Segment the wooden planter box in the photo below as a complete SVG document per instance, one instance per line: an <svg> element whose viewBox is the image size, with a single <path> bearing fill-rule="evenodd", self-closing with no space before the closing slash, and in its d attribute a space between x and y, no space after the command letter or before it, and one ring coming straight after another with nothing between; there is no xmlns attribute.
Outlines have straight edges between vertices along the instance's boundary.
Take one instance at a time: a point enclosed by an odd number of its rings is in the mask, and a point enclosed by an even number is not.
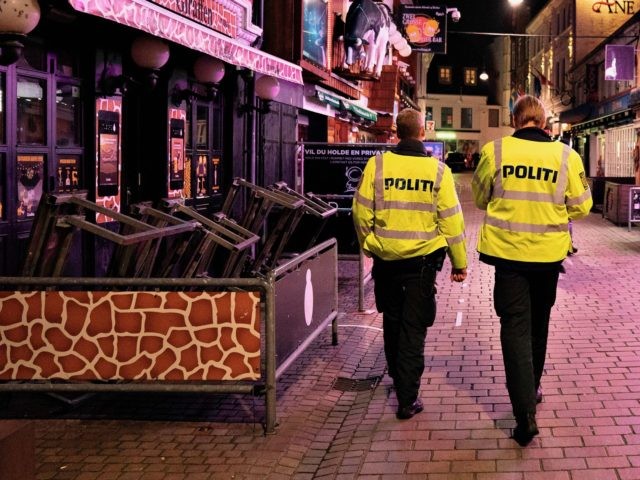
<svg viewBox="0 0 640 480"><path fill-rule="evenodd" d="M592 211L602 212L604 208L605 188L605 184L609 182L621 184L633 183L634 178L628 177L589 177L587 180L592 194L593 202Z"/></svg>
<svg viewBox="0 0 640 480"><path fill-rule="evenodd" d="M603 216L612 222L617 225L628 223L629 195L629 191L633 184L634 178L629 178L630 183L624 184L613 182L606 182L604 192Z"/></svg>

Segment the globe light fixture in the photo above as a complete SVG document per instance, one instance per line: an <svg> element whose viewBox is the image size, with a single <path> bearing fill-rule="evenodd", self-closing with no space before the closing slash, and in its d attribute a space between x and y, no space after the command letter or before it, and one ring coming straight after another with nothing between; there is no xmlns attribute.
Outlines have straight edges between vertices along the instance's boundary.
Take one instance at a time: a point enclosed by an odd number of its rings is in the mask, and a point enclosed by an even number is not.
<svg viewBox="0 0 640 480"><path fill-rule="evenodd" d="M9 65L14 63L21 57L24 46L23 42L28 34L37 26L41 15L40 7L37 0L4 0L0 12L0 65Z"/></svg>
<svg viewBox="0 0 640 480"><path fill-rule="evenodd" d="M204 55L197 58L193 66L193 70L194 76L197 82L205 86L207 90L206 94L201 93L196 85L191 87L185 82L177 82L172 93L172 102L175 106L179 106L184 100L191 101L196 98L205 101L209 101L217 97L218 91L218 85L225 76L225 63L219 59Z"/></svg>
<svg viewBox="0 0 640 480"><path fill-rule="evenodd" d="M269 102L275 99L280 91L280 87L278 79L267 75L262 75L256 82L255 87L255 91L257 96L264 101Z"/></svg>
<svg viewBox="0 0 640 480"><path fill-rule="evenodd" d="M194 75L197 81L206 85L214 85L219 83L223 78L225 74L225 63L219 59L204 55L199 57L198 57L194 63L193 70Z"/></svg>
<svg viewBox="0 0 640 480"><path fill-rule="evenodd" d="M250 103L239 106L239 113L242 114L252 111L256 111L262 114L266 114L271 111L270 104L277 96L280 90L280 85L277 78L267 75L263 75L255 81L255 95L262 100L262 106L258 107Z"/></svg>
<svg viewBox="0 0 640 480"><path fill-rule="evenodd" d="M156 37L148 35L144 35L136 38L131 45L131 56L135 64L141 68L147 70L150 86L155 88L158 78L158 72L168 61L170 53L168 44Z"/></svg>

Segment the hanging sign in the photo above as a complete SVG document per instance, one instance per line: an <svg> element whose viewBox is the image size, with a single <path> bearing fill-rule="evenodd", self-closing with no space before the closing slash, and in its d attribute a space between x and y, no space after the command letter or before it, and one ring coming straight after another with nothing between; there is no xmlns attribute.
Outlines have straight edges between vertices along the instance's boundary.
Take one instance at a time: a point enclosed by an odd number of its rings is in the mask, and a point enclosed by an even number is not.
<svg viewBox="0 0 640 480"><path fill-rule="evenodd" d="M442 54L446 54L447 50L447 10L446 6L435 5L419 6L411 6L403 5L401 11L401 22L407 39L409 44L414 51Z"/></svg>
<svg viewBox="0 0 640 480"><path fill-rule="evenodd" d="M635 49L634 45L605 45L605 80L624 81L633 81L635 72Z"/></svg>
<svg viewBox="0 0 640 480"><path fill-rule="evenodd" d="M303 0L303 15L304 19L303 38L303 56L322 67L327 69L327 29L328 5L326 1L322 0Z"/></svg>

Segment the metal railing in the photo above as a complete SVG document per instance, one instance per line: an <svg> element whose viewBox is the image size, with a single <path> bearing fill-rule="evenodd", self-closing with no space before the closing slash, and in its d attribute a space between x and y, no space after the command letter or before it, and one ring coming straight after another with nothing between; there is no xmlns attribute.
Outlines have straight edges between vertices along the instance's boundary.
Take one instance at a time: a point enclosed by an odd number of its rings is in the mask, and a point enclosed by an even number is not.
<svg viewBox="0 0 640 480"><path fill-rule="evenodd" d="M29 292L41 290L71 290L78 291L97 290L101 291L150 289L155 290L178 291L187 290L192 291L261 291L260 302L263 306L264 318L262 335L264 335L264 356L261 365L261 382L236 380L232 381L192 381L172 382L159 379L148 381L127 380L97 382L91 381L62 381L56 378L55 382L43 380L8 380L0 382L0 391L79 392L141 392L146 391L208 393L234 393L265 394L265 414L264 427L265 433L274 433L276 422L276 383L274 287L270 282L257 278L217 279L204 278L198 279L176 278L92 278L44 277L0 277L0 290L20 290L26 287Z"/></svg>

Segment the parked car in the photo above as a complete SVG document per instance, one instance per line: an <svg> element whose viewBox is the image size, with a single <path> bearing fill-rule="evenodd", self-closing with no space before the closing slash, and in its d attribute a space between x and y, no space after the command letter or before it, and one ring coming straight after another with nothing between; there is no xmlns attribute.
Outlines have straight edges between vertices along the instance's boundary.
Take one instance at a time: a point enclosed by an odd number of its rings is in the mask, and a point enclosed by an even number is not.
<svg viewBox="0 0 640 480"><path fill-rule="evenodd" d="M465 157L462 153L458 152L450 152L447 156L445 160L445 164L450 167L452 172L460 172L465 170Z"/></svg>

